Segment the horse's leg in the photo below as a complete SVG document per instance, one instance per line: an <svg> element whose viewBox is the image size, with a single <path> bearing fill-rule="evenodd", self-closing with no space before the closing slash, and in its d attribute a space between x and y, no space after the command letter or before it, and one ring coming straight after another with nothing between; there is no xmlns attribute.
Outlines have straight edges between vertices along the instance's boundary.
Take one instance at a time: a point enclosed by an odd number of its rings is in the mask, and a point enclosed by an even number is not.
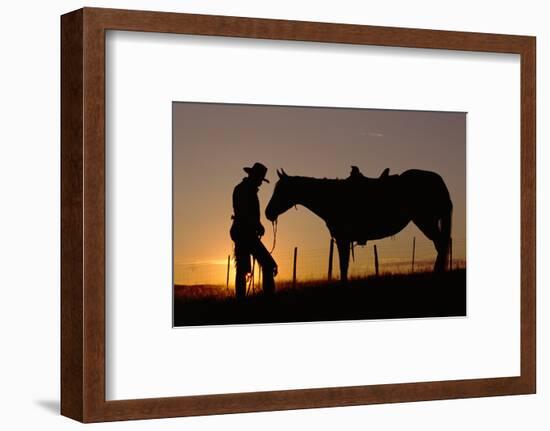
<svg viewBox="0 0 550 431"><path fill-rule="evenodd" d="M337 246L339 255L340 271L341 282L343 285L347 284L348 276L348 271L350 251L350 241L346 240L340 240L336 239Z"/></svg>
<svg viewBox="0 0 550 431"><path fill-rule="evenodd" d="M448 252L448 240L445 239L439 227L439 219L432 216L423 216L414 218L413 221L424 234L433 242L437 252L437 255L434 267L434 272L443 272L446 267Z"/></svg>

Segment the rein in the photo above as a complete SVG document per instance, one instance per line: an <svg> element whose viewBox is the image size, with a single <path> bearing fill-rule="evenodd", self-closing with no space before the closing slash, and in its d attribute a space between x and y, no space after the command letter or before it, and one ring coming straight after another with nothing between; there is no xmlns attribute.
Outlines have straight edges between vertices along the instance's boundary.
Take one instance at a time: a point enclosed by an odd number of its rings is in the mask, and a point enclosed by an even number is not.
<svg viewBox="0 0 550 431"><path fill-rule="evenodd" d="M272 221L273 237L273 241L271 249L268 253L272 254L276 246L277 225L277 219L274 221Z"/></svg>

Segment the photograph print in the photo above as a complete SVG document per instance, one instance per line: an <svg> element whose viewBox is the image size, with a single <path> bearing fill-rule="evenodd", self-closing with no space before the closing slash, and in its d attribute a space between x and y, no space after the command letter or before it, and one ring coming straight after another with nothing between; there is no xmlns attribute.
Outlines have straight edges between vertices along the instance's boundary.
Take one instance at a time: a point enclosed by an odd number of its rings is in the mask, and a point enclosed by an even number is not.
<svg viewBox="0 0 550 431"><path fill-rule="evenodd" d="M173 327L193 326L446 317L466 316L466 112L457 112L173 102Z"/></svg>

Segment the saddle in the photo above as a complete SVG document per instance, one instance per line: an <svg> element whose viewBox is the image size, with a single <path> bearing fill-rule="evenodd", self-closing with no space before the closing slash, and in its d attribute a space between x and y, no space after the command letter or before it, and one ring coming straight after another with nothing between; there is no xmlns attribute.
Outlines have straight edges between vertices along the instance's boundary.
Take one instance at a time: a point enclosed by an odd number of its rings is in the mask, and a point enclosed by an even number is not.
<svg viewBox="0 0 550 431"><path fill-rule="evenodd" d="M390 178L395 178L399 176L398 174L390 175L390 168L385 168L378 178L371 178L366 176L361 172L357 166L352 166L351 169L352 167L349 177L346 179L351 180L359 179L378 180L382 180Z"/></svg>
<svg viewBox="0 0 550 431"><path fill-rule="evenodd" d="M352 184L356 185L360 187L361 181L365 181L371 184L378 182L379 186L375 188L381 187L385 189L391 189L391 186L394 180L400 176L398 174L390 175L390 168L385 168L382 172L378 178L373 178L363 175L357 166L352 166L351 171L349 176L346 180ZM363 246L366 245L367 241L366 239L361 238L356 241L357 245Z"/></svg>

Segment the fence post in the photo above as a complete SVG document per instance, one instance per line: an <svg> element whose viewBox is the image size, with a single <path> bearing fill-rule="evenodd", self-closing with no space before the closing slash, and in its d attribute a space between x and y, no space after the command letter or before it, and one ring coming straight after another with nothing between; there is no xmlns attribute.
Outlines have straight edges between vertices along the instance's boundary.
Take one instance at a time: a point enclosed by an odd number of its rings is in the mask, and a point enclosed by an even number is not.
<svg viewBox="0 0 550 431"><path fill-rule="evenodd" d="M411 272L414 272L415 256L415 237L413 237L413 242L412 257Z"/></svg>
<svg viewBox="0 0 550 431"><path fill-rule="evenodd" d="M376 276L379 276L379 263L378 258L377 247L375 243L374 248L375 266L375 270Z"/></svg>
<svg viewBox="0 0 550 431"><path fill-rule="evenodd" d="M294 251L293 266L293 275L292 288L294 289L296 286L296 274L297 256L297 247L294 247Z"/></svg>
<svg viewBox="0 0 550 431"><path fill-rule="evenodd" d="M335 239L331 238L330 243L329 254L328 273L328 281L331 281L332 279L333 264L334 244L334 240Z"/></svg>
<svg viewBox="0 0 550 431"><path fill-rule="evenodd" d="M228 254L227 263L227 272L226 283L226 287L227 289L229 285L230 267L230 260L231 256L229 255Z"/></svg>
<svg viewBox="0 0 550 431"><path fill-rule="evenodd" d="M452 261L453 257L452 252L452 237L450 237L449 240L449 270L453 271L452 270Z"/></svg>

